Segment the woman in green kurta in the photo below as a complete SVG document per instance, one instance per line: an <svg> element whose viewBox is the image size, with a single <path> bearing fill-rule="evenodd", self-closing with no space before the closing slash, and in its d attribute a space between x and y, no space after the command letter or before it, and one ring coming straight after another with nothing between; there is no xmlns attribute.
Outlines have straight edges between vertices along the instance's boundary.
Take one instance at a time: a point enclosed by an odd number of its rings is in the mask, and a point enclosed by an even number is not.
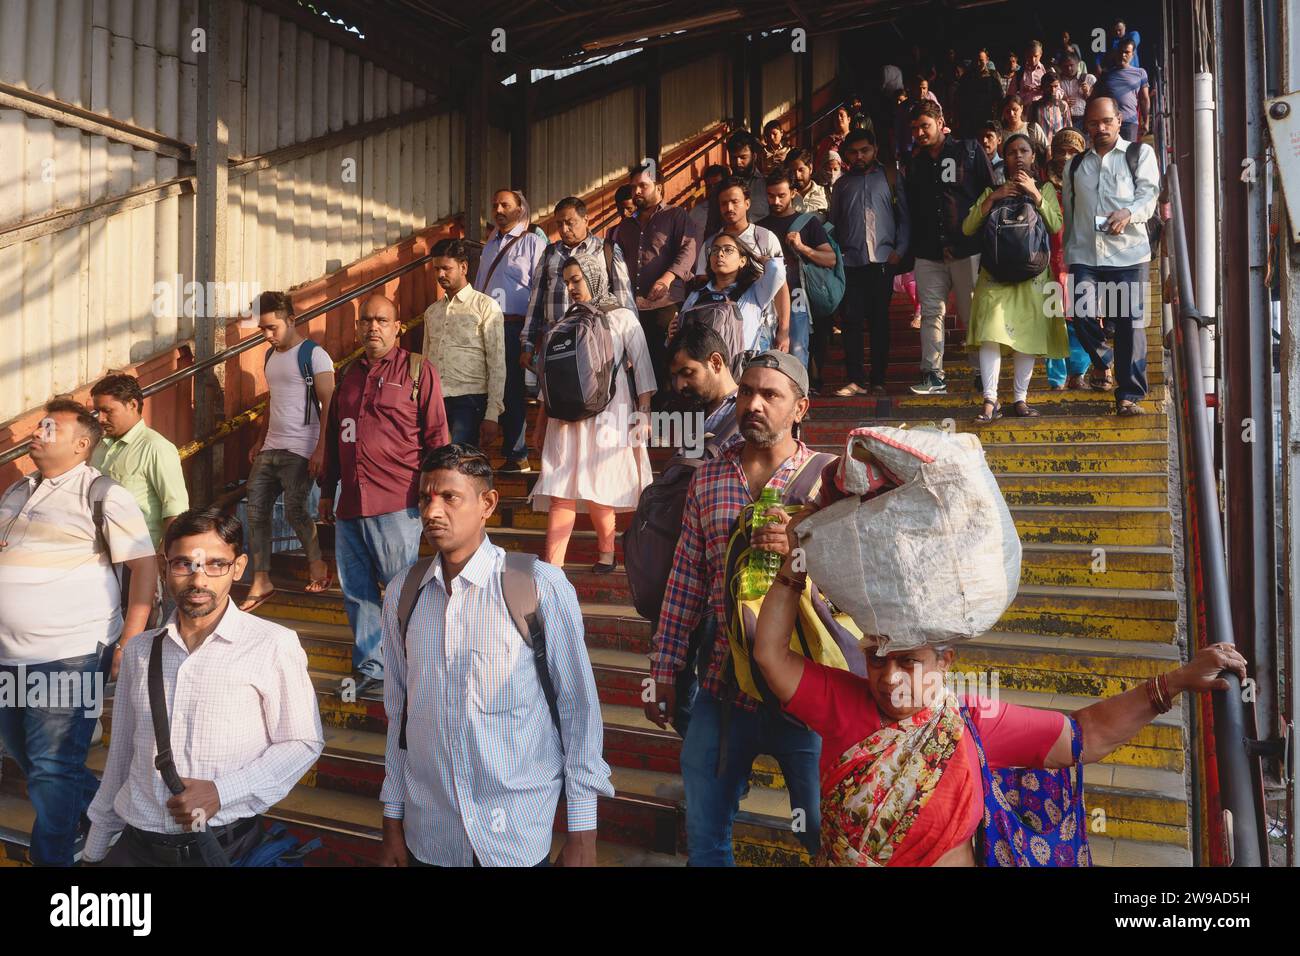
<svg viewBox="0 0 1300 956"><path fill-rule="evenodd" d="M984 395L982 411L975 421L989 422L1001 417L1001 405L997 397L1003 347L1012 351L1014 358L1013 414L1025 418L1039 415L1027 402L1028 387L1037 355L1063 359L1070 352L1064 319L1053 305L1060 297L1050 295L1054 277L1048 268L1035 278L1013 283L997 282L981 267L975 291L967 345L978 346ZM963 231L970 236L982 228L995 203L1022 195L1034 204L1049 234L1061 228L1062 216L1057 191L1051 183L1037 184L1034 178L1035 150L1029 138L1022 133L1014 133L1002 144L1006 170L1006 184L984 191L963 222Z"/></svg>

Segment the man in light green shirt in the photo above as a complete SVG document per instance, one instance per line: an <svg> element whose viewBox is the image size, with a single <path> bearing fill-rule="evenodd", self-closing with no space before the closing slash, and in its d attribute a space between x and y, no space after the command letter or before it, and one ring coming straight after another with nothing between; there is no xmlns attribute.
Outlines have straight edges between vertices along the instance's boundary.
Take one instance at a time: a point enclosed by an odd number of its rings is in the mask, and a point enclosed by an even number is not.
<svg viewBox="0 0 1300 956"><path fill-rule="evenodd" d="M167 527L175 517L189 509L189 499L177 448L162 435L145 425L142 419L143 394L137 378L124 374L112 374L93 385L91 393L93 409L105 434L92 455L91 464L127 489L135 499L144 515L152 541L157 548Z"/></svg>

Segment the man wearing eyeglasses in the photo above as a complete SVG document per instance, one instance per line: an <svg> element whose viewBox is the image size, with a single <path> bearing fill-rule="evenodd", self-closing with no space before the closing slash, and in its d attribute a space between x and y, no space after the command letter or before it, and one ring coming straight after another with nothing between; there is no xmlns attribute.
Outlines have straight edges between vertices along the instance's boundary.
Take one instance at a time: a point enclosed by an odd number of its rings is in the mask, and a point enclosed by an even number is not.
<svg viewBox="0 0 1300 956"><path fill-rule="evenodd" d="M377 685L383 678L380 623L380 591L396 574L417 560L421 533L417 504L420 463L424 454L448 442L449 433L439 375L432 362L403 348L399 342L401 327L395 303L377 293L364 301L357 323L357 336L365 354L341 372L327 422L325 470L320 482L319 518L335 526L335 558L347 616L354 635L353 662L356 695L382 691Z"/></svg>
<svg viewBox="0 0 1300 956"><path fill-rule="evenodd" d="M160 562L167 590L177 608L161 632L161 671L169 713L173 758L185 790L172 796L154 762L156 748L148 684L148 663L157 631L132 642L125 652L114 701L113 734L100 788L88 812L91 822L82 861L117 866L203 866L194 832L206 826L234 863L262 842L261 814L284 797L323 751L323 733L305 654L294 631L242 611L230 599L231 586L247 566L241 521L216 509L194 509L176 518L165 534ZM110 853L112 837L123 834Z"/></svg>
<svg viewBox="0 0 1300 956"><path fill-rule="evenodd" d="M102 477L87 461L103 435L102 427L85 407L66 398L49 402L33 434L30 455L36 470L0 494L0 741L25 774L28 795L36 811L29 852L35 865L70 866L74 862L80 822L98 783L85 765L96 719L102 711L104 684L116 662L110 649L144 630L155 593L154 545L140 507L127 489ZM131 568L130 591L124 610L115 564ZM102 533L97 529L92 494L99 495Z"/></svg>

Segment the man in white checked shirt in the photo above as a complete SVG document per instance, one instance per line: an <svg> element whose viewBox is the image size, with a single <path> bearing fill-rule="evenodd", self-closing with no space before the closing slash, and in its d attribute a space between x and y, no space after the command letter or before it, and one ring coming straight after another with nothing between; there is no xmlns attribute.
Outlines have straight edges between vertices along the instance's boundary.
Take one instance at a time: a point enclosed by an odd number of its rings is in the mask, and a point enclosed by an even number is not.
<svg viewBox="0 0 1300 956"><path fill-rule="evenodd" d="M532 567L545 639L547 670L555 691L559 728L553 718L532 656L507 610L500 583L505 552L486 537L485 527L498 502L488 458L473 446L451 444L430 452L422 467L419 504L425 537L437 551L412 608L405 640L398 624L398 603L409 568L388 584L382 616L385 669L385 707L389 722L383 802L383 864L390 866L548 866L553 821L561 791L566 795L568 835L557 864L567 866L594 865L598 796L613 796L609 767L602 758L603 726L577 596L561 569L538 561ZM407 747L400 741L404 713Z"/></svg>
<svg viewBox="0 0 1300 956"><path fill-rule="evenodd" d="M117 866L202 866L191 826L204 823L234 862L255 848L262 840L261 813L282 799L318 758L324 743L315 692L308 676L306 657L293 631L239 610L228 594L249 559L242 553L243 529L238 519L215 510L190 510L176 518L163 537L165 582L177 608L163 629L162 679L169 710L172 752L185 789L173 797L155 766L156 745L148 691L148 661L156 630L133 640L125 650L116 691L110 749L99 790L88 812L92 823L82 861ZM111 838L120 830L123 836L109 853Z"/></svg>

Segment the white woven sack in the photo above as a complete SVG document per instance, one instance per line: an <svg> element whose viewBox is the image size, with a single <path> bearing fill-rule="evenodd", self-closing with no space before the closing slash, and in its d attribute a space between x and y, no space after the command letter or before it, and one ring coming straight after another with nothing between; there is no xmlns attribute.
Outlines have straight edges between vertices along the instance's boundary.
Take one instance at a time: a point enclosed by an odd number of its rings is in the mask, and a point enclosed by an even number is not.
<svg viewBox="0 0 1300 956"><path fill-rule="evenodd" d="M992 628L1015 597L1020 579L1021 545L1007 505L986 462L981 444L975 435L880 426L860 428L850 432L840 467L839 485L849 496L808 517L797 529L810 576L837 607L850 615L879 655L929 644L945 644L974 637ZM882 467L901 484L864 501L859 497L872 489Z"/></svg>

